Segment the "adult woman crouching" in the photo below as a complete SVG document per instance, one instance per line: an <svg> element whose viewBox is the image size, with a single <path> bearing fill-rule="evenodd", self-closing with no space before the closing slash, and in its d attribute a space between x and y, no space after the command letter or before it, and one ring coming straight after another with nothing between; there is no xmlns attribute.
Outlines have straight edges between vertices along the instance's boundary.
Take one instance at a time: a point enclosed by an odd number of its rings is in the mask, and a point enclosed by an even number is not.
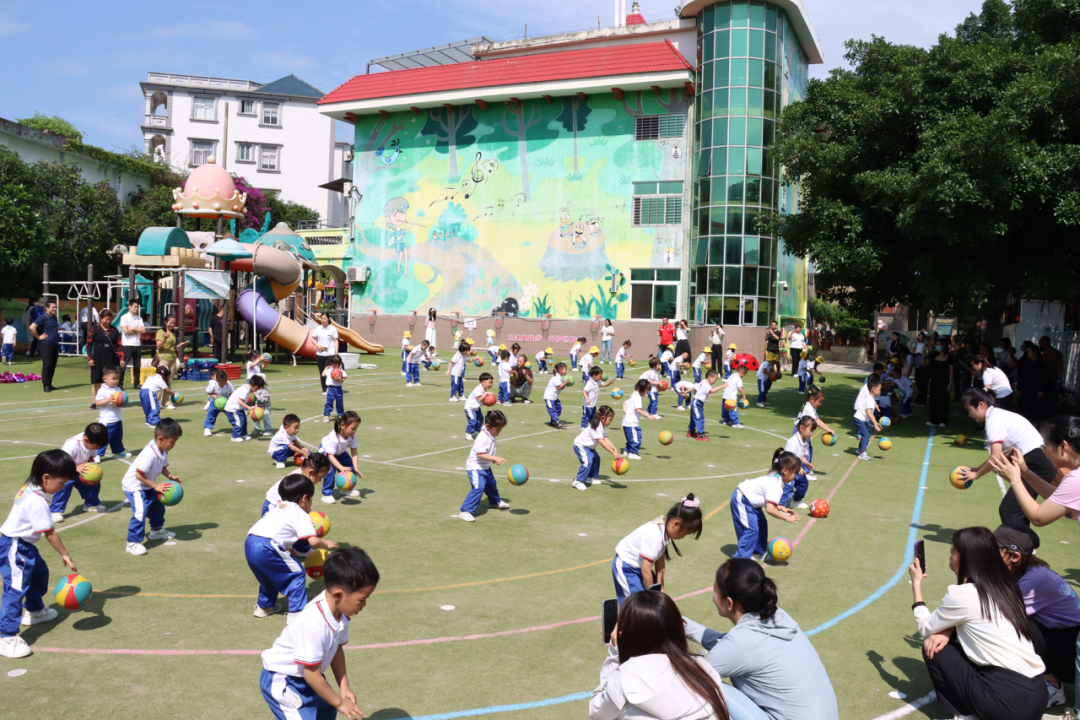
<svg viewBox="0 0 1080 720"><path fill-rule="evenodd" d="M687 636L707 649L706 659L719 675L730 679L734 689L725 685L723 689L732 720L837 720L839 716L836 697L826 671L810 641L793 619L777 606L777 591L775 583L767 577L759 564L749 559L731 559L717 569L714 585L713 601L720 616L732 622L734 626L727 634L709 629L687 618L683 618Z"/></svg>
<svg viewBox="0 0 1080 720"><path fill-rule="evenodd" d="M923 656L942 710L958 715L974 715L983 720L1039 720L1046 708L1048 693L1043 677L1046 668L1033 647L1023 600L1019 588L1002 562L997 540L988 528L974 527L958 530L953 534L949 566L956 576L958 584L950 585L938 609L931 613L923 601L921 586L924 575L917 559L909 568L914 598L913 612L923 639Z"/></svg>

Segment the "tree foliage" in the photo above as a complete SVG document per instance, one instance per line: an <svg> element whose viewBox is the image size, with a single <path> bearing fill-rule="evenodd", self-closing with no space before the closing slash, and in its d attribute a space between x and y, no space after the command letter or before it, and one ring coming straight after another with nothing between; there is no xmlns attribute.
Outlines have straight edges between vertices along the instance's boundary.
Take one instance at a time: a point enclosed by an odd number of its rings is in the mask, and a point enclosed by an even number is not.
<svg viewBox="0 0 1080 720"><path fill-rule="evenodd" d="M320 213L314 209L293 201L283 201L279 199L276 192L271 192L266 197L270 214L271 212L272 226L284 221L293 231L297 230L302 222L320 220Z"/></svg>
<svg viewBox="0 0 1080 720"><path fill-rule="evenodd" d="M811 80L805 100L786 109L779 127L776 154L789 181L799 182L801 213L769 217L766 224L781 235L791 252L810 255L820 273L818 287L834 288L835 298L865 308L895 303L962 312L1000 301L1005 294L1068 301L1080 300L1080 287L1067 269L1080 261L1080 124L1080 3L1076 0L1015 0L1011 8L1001 0L985 0L979 15L973 15L929 50L890 44L881 38L847 43L847 58L855 70L834 70L827 81Z"/></svg>
<svg viewBox="0 0 1080 720"><path fill-rule="evenodd" d="M44 132L49 132L58 136L81 142L84 135L69 122L58 115L48 116L39 112L35 112L32 118L16 119L19 124Z"/></svg>

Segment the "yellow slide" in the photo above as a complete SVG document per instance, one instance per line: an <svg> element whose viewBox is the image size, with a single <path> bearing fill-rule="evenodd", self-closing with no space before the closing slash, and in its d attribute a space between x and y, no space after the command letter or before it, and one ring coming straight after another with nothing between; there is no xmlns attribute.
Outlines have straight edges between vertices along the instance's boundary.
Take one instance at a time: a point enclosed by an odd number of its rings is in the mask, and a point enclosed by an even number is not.
<svg viewBox="0 0 1080 720"><path fill-rule="evenodd" d="M357 333L331 320L331 324L338 330L339 338L351 345L370 354L376 354L383 353L384 349L382 345L370 343L361 338Z"/></svg>

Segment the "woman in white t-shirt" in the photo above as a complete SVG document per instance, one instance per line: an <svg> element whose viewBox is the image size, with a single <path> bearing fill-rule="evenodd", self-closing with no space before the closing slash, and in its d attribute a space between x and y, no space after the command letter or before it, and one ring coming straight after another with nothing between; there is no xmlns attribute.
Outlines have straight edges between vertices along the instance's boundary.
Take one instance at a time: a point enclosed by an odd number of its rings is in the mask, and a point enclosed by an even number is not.
<svg viewBox="0 0 1080 720"><path fill-rule="evenodd" d="M1008 377L1001 369L993 366L987 358L981 355L972 357L970 369L972 375L981 377L983 388L994 395L998 407L1007 407L1011 402L1012 398L1008 397L1014 392Z"/></svg>
<svg viewBox="0 0 1080 720"><path fill-rule="evenodd" d="M726 332L722 324L718 324L711 333L709 340L711 347L711 369L723 376L724 352L723 343Z"/></svg>
<svg viewBox="0 0 1080 720"><path fill-rule="evenodd" d="M1058 416L1047 422L1043 431L1044 444L1042 449L1048 462L1060 472L1065 473L1064 477L1056 487L1047 482L1030 470L1023 456L1016 452L1008 452L999 457L991 457L989 463L994 472L1009 481L1020 506L1027 518L1037 527L1043 527L1056 521L1071 511L1074 519L1080 522L1080 418L1073 416ZM1025 482L1047 498L1041 505L1028 493L1019 491Z"/></svg>
<svg viewBox="0 0 1080 720"><path fill-rule="evenodd" d="M957 716L975 716L983 720L1037 720L1042 717L1049 696L1044 679L1045 666L1033 647L1023 599L1017 585L1011 578L999 552L999 545L990 529L972 526L953 533L949 566L956 576L956 584L949 586L939 608L931 614L923 600L921 585L926 574L917 559L909 568L914 596L913 612L923 641L923 656L941 708Z"/></svg>
<svg viewBox="0 0 1080 720"><path fill-rule="evenodd" d="M801 326L796 326L788 335L788 345L792 364L791 368L793 377L797 377L797 370L801 356L802 351L806 348L805 336L803 335Z"/></svg>
<svg viewBox="0 0 1080 720"><path fill-rule="evenodd" d="M436 326L437 314L435 308L429 308L428 314L425 323L425 338L429 343L430 348L434 351L436 344Z"/></svg>
<svg viewBox="0 0 1080 720"><path fill-rule="evenodd" d="M332 357L337 354L339 335L337 329L332 325L328 314L322 312L318 317L321 325L312 331L312 338L317 347L316 359L318 367L322 394L326 395L326 381L324 372Z"/></svg>
<svg viewBox="0 0 1080 720"><path fill-rule="evenodd" d="M603 327L601 331L602 343L601 342L602 362L607 363L612 363L612 357L613 338L615 331L610 319L605 319Z"/></svg>

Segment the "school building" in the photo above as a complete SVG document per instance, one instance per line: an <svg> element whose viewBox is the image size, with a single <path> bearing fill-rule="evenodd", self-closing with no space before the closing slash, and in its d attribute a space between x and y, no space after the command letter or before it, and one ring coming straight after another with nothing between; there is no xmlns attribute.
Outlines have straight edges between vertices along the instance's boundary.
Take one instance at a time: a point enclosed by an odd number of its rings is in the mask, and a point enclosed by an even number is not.
<svg viewBox="0 0 1080 720"><path fill-rule="evenodd" d="M822 62L821 50L801 0L690 0L673 19L647 23L636 5L618 26L502 42L479 38L371 61L389 71L357 75L319 100L319 112L355 125L352 246L347 263L366 269L350 276L369 279L349 287L353 329L390 348L396 347L410 315L436 308L441 316L477 320L476 342L495 325L502 342L523 338L526 352L550 345L561 355L582 334L599 345L595 317L613 319L617 338L654 346L659 318L687 318L694 324L724 323L728 339L745 351L762 353L767 323L806 319L807 259L786 254L783 243L757 227L762 212L798 212L798 189L785 183L771 150L781 109L805 95L809 64ZM440 325L440 346L447 349L451 325ZM692 345L703 346L708 330L694 331Z"/></svg>

